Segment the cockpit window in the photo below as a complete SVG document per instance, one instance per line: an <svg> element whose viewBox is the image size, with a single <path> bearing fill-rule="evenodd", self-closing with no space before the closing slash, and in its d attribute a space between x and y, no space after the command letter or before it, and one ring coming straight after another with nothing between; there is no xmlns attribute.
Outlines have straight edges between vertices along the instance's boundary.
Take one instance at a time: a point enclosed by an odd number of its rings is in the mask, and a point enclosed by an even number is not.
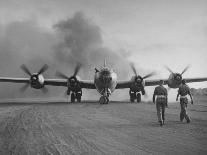
<svg viewBox="0 0 207 155"><path fill-rule="evenodd" d="M110 75L110 70L106 69L104 69L101 71L102 75L106 75L104 76Z"/></svg>

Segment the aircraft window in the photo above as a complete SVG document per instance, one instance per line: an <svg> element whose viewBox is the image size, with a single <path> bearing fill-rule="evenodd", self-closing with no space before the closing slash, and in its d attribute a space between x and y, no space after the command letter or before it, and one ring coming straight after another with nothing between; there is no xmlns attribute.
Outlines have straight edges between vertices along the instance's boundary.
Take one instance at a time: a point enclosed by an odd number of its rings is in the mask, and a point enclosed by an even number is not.
<svg viewBox="0 0 207 155"><path fill-rule="evenodd" d="M101 73L104 75L109 75L111 73L107 70L106 70Z"/></svg>

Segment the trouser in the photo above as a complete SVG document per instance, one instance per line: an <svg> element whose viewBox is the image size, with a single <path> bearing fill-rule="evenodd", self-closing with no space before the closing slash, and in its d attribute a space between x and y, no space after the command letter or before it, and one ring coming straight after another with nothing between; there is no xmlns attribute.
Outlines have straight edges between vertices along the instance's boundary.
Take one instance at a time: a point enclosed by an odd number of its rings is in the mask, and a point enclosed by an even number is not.
<svg viewBox="0 0 207 155"><path fill-rule="evenodd" d="M183 121L184 117L187 121L190 121L190 119L187 113L187 109L188 99L186 98L180 98L181 111L180 114L180 121Z"/></svg>
<svg viewBox="0 0 207 155"><path fill-rule="evenodd" d="M156 102L157 115L159 123L161 120L163 122L165 119L165 109L166 103L160 102Z"/></svg>

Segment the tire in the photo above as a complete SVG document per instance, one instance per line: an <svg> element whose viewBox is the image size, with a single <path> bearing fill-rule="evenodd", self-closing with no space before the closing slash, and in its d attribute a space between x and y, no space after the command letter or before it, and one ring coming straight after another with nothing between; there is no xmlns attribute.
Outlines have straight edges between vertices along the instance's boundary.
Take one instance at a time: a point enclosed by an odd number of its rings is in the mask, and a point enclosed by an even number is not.
<svg viewBox="0 0 207 155"><path fill-rule="evenodd" d="M130 102L132 102L133 104L134 100L134 99L131 95L130 98Z"/></svg>
<svg viewBox="0 0 207 155"><path fill-rule="evenodd" d="M136 98L136 94L135 93L131 93L130 96L130 101L133 103Z"/></svg>
<svg viewBox="0 0 207 155"><path fill-rule="evenodd" d="M141 94L139 92L137 95L137 103L140 103L141 101Z"/></svg>
<svg viewBox="0 0 207 155"><path fill-rule="evenodd" d="M77 102L81 102L81 94L77 93Z"/></svg>
<svg viewBox="0 0 207 155"><path fill-rule="evenodd" d="M71 95L71 103L74 103L75 101L75 94L73 92Z"/></svg>

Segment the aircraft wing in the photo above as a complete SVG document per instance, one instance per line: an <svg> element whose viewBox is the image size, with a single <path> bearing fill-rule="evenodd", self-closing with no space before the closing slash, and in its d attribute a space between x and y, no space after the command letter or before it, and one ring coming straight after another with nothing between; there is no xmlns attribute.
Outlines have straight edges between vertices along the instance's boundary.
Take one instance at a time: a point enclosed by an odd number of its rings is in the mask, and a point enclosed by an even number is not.
<svg viewBox="0 0 207 155"><path fill-rule="evenodd" d="M85 80L79 80L81 87L81 88L92 89L96 89L95 85L93 81Z"/></svg>
<svg viewBox="0 0 207 155"><path fill-rule="evenodd" d="M19 83L29 83L30 82L30 78L16 78L4 77L0 77L0 82L6 82Z"/></svg>
<svg viewBox="0 0 207 155"><path fill-rule="evenodd" d="M119 81L117 84L116 89L120 89L129 88L134 84L134 81L130 80L128 81ZM164 85L166 85L168 80L166 79L158 79L154 80L145 80L145 86L152 86L159 85L160 80L163 80L164 81Z"/></svg>
<svg viewBox="0 0 207 155"><path fill-rule="evenodd" d="M198 82L202 82L207 81L207 78L184 78L186 81L186 83Z"/></svg>
<svg viewBox="0 0 207 155"><path fill-rule="evenodd" d="M168 83L168 79L157 79L153 80L145 80L145 86L155 86L160 84L160 80L163 80L164 81L164 85L167 85Z"/></svg>
<svg viewBox="0 0 207 155"><path fill-rule="evenodd" d="M45 79L44 81L44 85L58 86L63 86L67 87L67 79Z"/></svg>
<svg viewBox="0 0 207 155"><path fill-rule="evenodd" d="M128 81L119 81L116 86L116 89L119 89L130 88L131 86L134 82L135 81L130 80Z"/></svg>
<svg viewBox="0 0 207 155"><path fill-rule="evenodd" d="M63 86L67 87L68 82L67 79L45 79L44 85L45 83L45 85L58 86ZM93 81L81 80L79 80L79 81L81 88L92 89L96 89L95 85Z"/></svg>

